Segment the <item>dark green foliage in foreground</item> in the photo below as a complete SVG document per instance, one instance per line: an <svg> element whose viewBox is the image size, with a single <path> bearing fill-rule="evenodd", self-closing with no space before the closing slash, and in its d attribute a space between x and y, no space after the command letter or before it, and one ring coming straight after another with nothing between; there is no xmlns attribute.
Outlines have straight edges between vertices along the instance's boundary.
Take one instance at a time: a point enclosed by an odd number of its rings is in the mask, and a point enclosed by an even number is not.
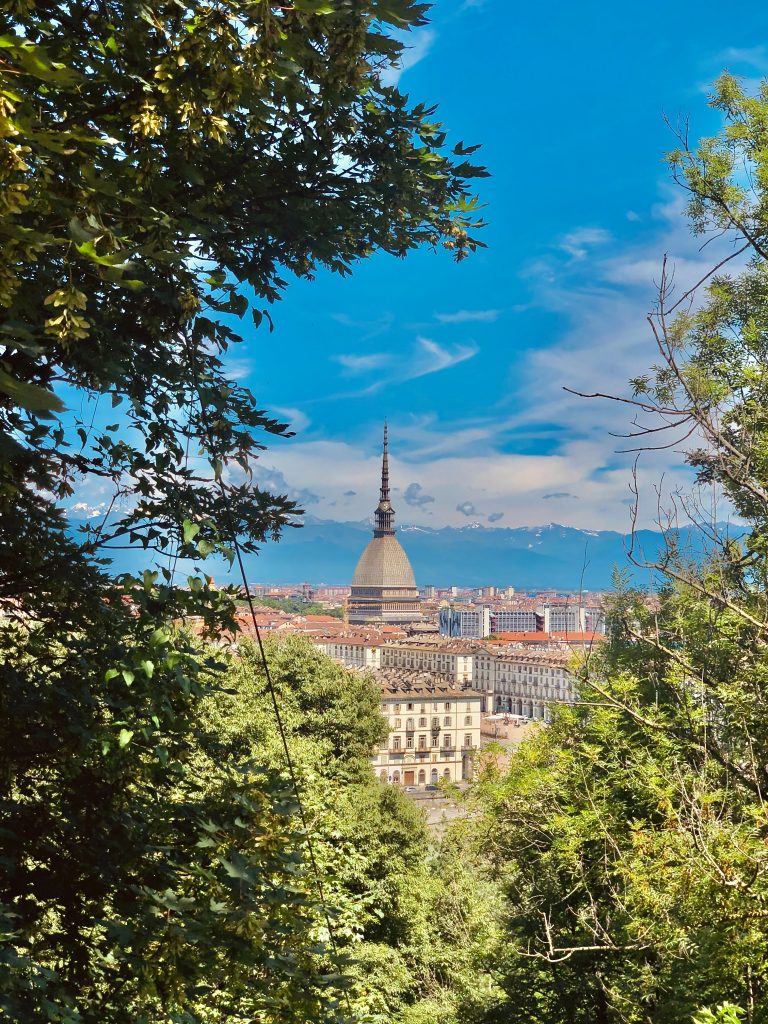
<svg viewBox="0 0 768 1024"><path fill-rule="evenodd" d="M305 855L291 787L276 769L218 757L220 741L200 718L201 699L216 699L222 665L184 639L126 616L122 635L114 635L115 615L105 613L103 632L93 616L86 632L61 645L36 627L9 627L4 638L8 647L16 636L16 657L3 676L0 748L3 768L1 882L5 968L0 974L0 1020L100 1021L176 1020L179 1013L205 1007L205 1020L279 1020L336 1019L333 995L323 976L331 969L322 942L311 934L319 914L316 898L304 881L294 884ZM196 758L207 751L207 772L196 771ZM107 673L91 666L113 665ZM300 978L301 997L293 990Z"/></svg>
<svg viewBox="0 0 768 1024"><path fill-rule="evenodd" d="M308 882L305 837L283 763L250 750L235 758L206 714L229 683L221 655L173 628L177 620L198 615L212 637L232 626L235 596L214 590L200 572L177 583L177 558L200 560L217 550L231 558L233 537L250 553L294 520L296 504L253 485L254 463L267 438L289 432L225 371L226 354L242 342L232 325L241 317L265 329L289 274L311 277L319 267L343 274L378 248L402 257L416 245L443 246L459 259L473 249L477 217L468 182L479 173L460 144L451 151L432 111L382 84L381 75L403 51L392 34L424 23L424 7L409 0L175 3L164 0L35 3L16 0L0 13L0 334L0 858L0 1020L110 1023L334 1020L348 1014L316 887ZM339 791L364 775L364 754L380 728L374 717L355 719L347 696L315 677L316 662L296 678L297 740L324 751L319 760ZM116 582L101 572L110 550L130 543L168 558L161 571ZM63 505L78 490L78 498L96 494L104 513L77 544L70 539ZM348 911L350 936L358 929L356 904Z"/></svg>

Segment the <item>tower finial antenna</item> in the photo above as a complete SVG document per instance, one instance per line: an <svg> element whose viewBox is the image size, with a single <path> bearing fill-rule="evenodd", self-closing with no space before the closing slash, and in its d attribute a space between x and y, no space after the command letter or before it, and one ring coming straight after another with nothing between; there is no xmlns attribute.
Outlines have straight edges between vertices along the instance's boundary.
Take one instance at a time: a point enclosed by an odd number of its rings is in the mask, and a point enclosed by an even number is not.
<svg viewBox="0 0 768 1024"><path fill-rule="evenodd" d="M394 524L394 510L391 505L390 500L388 454L388 426L385 418L384 424L383 447L380 494L380 499L375 514L375 523L374 536L392 535L395 531Z"/></svg>

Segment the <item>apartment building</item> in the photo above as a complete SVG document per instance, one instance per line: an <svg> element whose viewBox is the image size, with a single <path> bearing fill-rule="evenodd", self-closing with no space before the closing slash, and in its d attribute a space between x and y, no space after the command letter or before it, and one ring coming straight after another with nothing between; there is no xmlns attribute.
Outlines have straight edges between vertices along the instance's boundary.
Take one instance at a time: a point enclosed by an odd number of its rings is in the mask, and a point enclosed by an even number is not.
<svg viewBox="0 0 768 1024"><path fill-rule="evenodd" d="M369 669L375 670L381 667L381 639L366 639L350 636L338 636L340 637L318 639L314 641L316 647L331 658L342 663L346 667L361 670Z"/></svg>
<svg viewBox="0 0 768 1024"><path fill-rule="evenodd" d="M552 706L561 703L573 703L577 697L574 678L568 668L572 653L565 651L556 651L529 653L522 651L492 656L486 670L489 678L493 711L521 715L532 719L550 721Z"/></svg>
<svg viewBox="0 0 768 1024"><path fill-rule="evenodd" d="M382 688L381 709L389 724L389 738L372 759L375 771L381 781L397 785L421 787L436 784L440 781L459 782L471 779L473 754L480 746L481 720L480 697L470 689L456 688L447 681L425 674L415 678L411 674L399 676L383 671L380 677Z"/></svg>
<svg viewBox="0 0 768 1024"><path fill-rule="evenodd" d="M438 637L431 637L388 643L381 648L381 668L398 668L430 673L447 677L455 684L461 686L471 683L473 675L473 657L474 649L469 642Z"/></svg>

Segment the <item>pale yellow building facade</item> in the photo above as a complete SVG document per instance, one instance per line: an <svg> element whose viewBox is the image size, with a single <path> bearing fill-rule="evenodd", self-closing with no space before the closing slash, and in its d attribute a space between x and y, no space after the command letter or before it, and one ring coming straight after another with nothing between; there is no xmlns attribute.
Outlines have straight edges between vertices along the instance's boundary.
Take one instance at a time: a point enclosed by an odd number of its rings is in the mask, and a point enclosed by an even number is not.
<svg viewBox="0 0 768 1024"><path fill-rule="evenodd" d="M421 685L407 684L400 686L382 685L382 712L389 725L388 739L372 760L376 774L382 782L418 788L444 781L457 783L471 779L473 754L480 747L481 713L479 695L470 689L458 689L445 682Z"/></svg>

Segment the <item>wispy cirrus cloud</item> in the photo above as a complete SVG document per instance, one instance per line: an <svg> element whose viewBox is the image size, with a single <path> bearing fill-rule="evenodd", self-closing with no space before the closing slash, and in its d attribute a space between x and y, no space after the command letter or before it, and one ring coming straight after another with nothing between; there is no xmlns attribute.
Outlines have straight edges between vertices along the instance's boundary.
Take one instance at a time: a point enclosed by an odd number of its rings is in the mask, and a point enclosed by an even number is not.
<svg viewBox="0 0 768 1024"><path fill-rule="evenodd" d="M450 313L436 313L435 318L442 323L493 322L497 320L500 314L500 310L496 309L476 310L467 310L463 309Z"/></svg>
<svg viewBox="0 0 768 1024"><path fill-rule="evenodd" d="M370 320L356 320L344 312L332 314L332 319L344 326L359 331L361 340L367 340L385 333L391 329L395 322L395 317L393 313L387 312Z"/></svg>
<svg viewBox="0 0 768 1024"><path fill-rule="evenodd" d="M474 344L454 344L442 345L429 338L418 336L411 351L395 360L390 354L380 353L342 355L333 357L335 361L340 362L348 375L362 376L367 373L395 366L394 370L379 374L375 380L360 390L332 396L338 398L363 397L374 394L393 384L403 383L449 369L477 355L479 348Z"/></svg>
<svg viewBox="0 0 768 1024"><path fill-rule="evenodd" d="M410 366L403 379L410 380L447 369L474 357L478 353L479 349L477 345L471 344L441 345L431 339L419 335L416 340L418 345Z"/></svg>
<svg viewBox="0 0 768 1024"><path fill-rule="evenodd" d="M383 71L381 75L382 84L386 86L398 86L402 75L422 61L429 53L436 39L436 33L431 28L422 28L400 36L405 48L397 64Z"/></svg>
<svg viewBox="0 0 768 1024"><path fill-rule="evenodd" d="M727 67L734 65L747 65L758 71L768 71L768 49L763 44L752 47L728 47L716 55L715 63Z"/></svg>
<svg viewBox="0 0 768 1024"><path fill-rule="evenodd" d="M561 237L556 246L575 260L583 260L587 255L591 247L608 243L612 238L611 233L600 227L580 227Z"/></svg>
<svg viewBox="0 0 768 1024"><path fill-rule="evenodd" d="M286 419L293 431L298 432L306 430L309 426L311 422L308 416L300 410L294 407L282 406L271 406L270 412Z"/></svg>
<svg viewBox="0 0 768 1024"><path fill-rule="evenodd" d="M367 354L342 354L331 357L341 365L346 375L359 375L380 368L391 361L391 355L387 353L371 353Z"/></svg>

